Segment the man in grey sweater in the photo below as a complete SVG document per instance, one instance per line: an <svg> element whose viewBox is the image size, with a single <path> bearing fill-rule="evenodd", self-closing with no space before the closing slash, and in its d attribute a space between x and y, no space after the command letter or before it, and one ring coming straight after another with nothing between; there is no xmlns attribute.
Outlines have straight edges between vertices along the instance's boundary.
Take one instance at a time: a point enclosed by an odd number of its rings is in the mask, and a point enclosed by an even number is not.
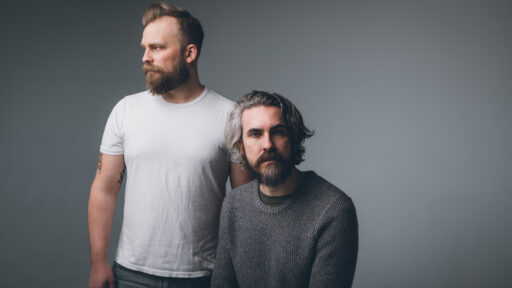
<svg viewBox="0 0 512 288"><path fill-rule="evenodd" d="M211 287L351 287L357 259L358 237L358 227L356 213L352 200L342 191L311 171L303 172L294 167L302 162L305 150L303 144L305 139L311 137L313 133L305 126L301 114L290 101L278 94L259 91L253 91L240 99L231 114L226 133L226 143L235 161L241 162L255 176L255 180L228 193L223 204L220 221L219 240Z"/></svg>

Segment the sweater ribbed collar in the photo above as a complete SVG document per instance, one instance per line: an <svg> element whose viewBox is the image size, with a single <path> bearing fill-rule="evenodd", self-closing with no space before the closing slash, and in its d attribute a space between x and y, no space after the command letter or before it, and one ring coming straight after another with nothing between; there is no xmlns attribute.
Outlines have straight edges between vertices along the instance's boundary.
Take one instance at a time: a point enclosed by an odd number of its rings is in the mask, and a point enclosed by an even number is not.
<svg viewBox="0 0 512 288"><path fill-rule="evenodd" d="M255 186L255 193L251 193L252 195L252 200L255 204L257 208L267 213L279 213L285 210L292 205L299 199L303 196L306 191L305 187L312 175L315 175L315 172L311 171L303 171L302 174L301 179L296 191L292 194L286 196L286 198L281 205L275 206L271 206L264 204L259 195L259 184L256 180L254 184Z"/></svg>

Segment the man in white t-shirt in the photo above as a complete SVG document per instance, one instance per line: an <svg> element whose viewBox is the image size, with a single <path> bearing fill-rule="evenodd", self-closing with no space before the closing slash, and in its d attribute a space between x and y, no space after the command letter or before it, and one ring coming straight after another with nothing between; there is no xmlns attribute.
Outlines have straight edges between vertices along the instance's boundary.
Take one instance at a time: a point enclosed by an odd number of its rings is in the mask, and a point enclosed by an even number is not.
<svg viewBox="0 0 512 288"><path fill-rule="evenodd" d="M143 18L144 29L141 44L145 51L142 60L148 91L124 97L114 108L107 122L101 144L97 172L91 188L88 212L91 265L89 287L171 287L208 287L216 251L219 213L225 193L225 184L229 174L232 188L250 181L250 175L239 164L231 162L224 148L224 128L233 103L202 85L198 79L197 64L203 39L203 32L199 21L181 8L161 3L150 6L145 12ZM113 270L107 260L107 249L118 192L126 172L127 178L123 223Z"/></svg>

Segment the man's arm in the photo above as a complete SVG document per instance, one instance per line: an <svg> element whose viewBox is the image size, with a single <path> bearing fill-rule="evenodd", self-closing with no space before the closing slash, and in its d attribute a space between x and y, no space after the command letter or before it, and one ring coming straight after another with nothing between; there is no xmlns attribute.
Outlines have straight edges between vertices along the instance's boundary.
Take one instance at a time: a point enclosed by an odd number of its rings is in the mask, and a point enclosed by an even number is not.
<svg viewBox="0 0 512 288"><path fill-rule="evenodd" d="M253 178L249 172L248 170L244 169L242 164L233 162L231 162L230 169L230 180L231 188L233 189L246 183L250 182Z"/></svg>
<svg viewBox="0 0 512 288"><path fill-rule="evenodd" d="M114 287L114 278L112 270L108 262L107 255L108 244L110 237L112 223L118 194L125 172L124 155L119 155L113 156L100 153L96 175L92 184L89 201L88 212L89 237L90 247L91 271L89 282L89 288L104 287Z"/></svg>
<svg viewBox="0 0 512 288"><path fill-rule="evenodd" d="M322 217L324 221L318 228L319 234L317 245L317 253L313 265L311 274L309 287L351 287L356 265L358 246L358 226L355 208L351 200L342 200L338 199L332 202Z"/></svg>

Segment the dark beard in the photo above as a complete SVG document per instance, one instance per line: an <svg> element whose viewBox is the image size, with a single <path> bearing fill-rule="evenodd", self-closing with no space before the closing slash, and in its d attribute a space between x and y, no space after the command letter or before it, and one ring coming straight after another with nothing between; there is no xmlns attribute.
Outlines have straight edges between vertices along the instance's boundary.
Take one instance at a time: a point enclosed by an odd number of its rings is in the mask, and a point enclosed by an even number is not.
<svg viewBox="0 0 512 288"><path fill-rule="evenodd" d="M288 177L292 171L293 165L289 158L286 158L273 149L271 149L260 156L257 160L254 167L249 165L247 159L244 154L244 165L247 170L251 173L253 177L257 179L259 183L261 183L269 187L275 187L283 183ZM260 165L264 162L270 160L276 160L276 162L272 164L268 164L265 169L263 173L258 172Z"/></svg>
<svg viewBox="0 0 512 288"><path fill-rule="evenodd" d="M170 71L162 69L162 68L145 63L142 68L144 73L146 76L146 81L147 87L153 95L160 95L173 90L190 79L190 73L184 61L180 60L180 62ZM151 74L148 72L152 72Z"/></svg>

